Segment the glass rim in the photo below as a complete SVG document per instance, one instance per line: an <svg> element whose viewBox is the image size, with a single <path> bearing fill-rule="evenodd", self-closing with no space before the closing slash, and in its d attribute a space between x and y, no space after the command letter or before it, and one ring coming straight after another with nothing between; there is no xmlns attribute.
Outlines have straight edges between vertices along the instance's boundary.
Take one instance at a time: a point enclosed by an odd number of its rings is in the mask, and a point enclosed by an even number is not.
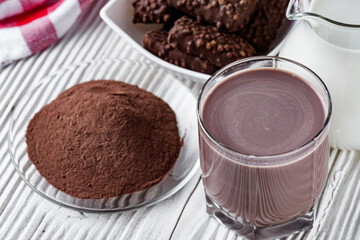
<svg viewBox="0 0 360 240"><path fill-rule="evenodd" d="M295 0L291 0L286 10L286 17L290 20L296 20L304 18L309 18L318 19L325 22L341 27L349 28L353 28L360 29L360 24L355 24L345 23L329 18L317 13L306 11L294 13L291 13L292 6L294 5Z"/></svg>
<svg viewBox="0 0 360 240"><path fill-rule="evenodd" d="M295 20L300 20L304 18L307 18L318 19L325 22L329 24L332 24L341 27L349 28L360 29L360 24L352 24L340 22L323 16L319 14L311 12L301 12L303 13L291 14L287 15L287 18L292 21Z"/></svg>
<svg viewBox="0 0 360 240"><path fill-rule="evenodd" d="M197 108L197 117L200 128L205 133L206 137L223 150L237 156L241 157L245 159L251 159L256 163L262 162L267 164L270 159L272 164L278 164L278 162L275 163L272 159L275 158L284 159L282 158L290 156L308 147L312 143L319 138L328 126L329 124L332 113L332 103L331 96L326 85L318 75L310 69L304 65L290 59L280 57L268 56L256 56L242 59L234 62L223 67L213 74L205 83L202 87L200 93L198 97ZM269 61L278 62L280 61L296 65L309 73L315 77L320 84L324 91L328 101L328 106L327 111L326 118L321 128L309 141L302 145L294 149L280 154L266 155L258 155L246 154L232 149L221 143L209 133L204 124L202 120L200 105L200 102L203 95L205 89L212 80L217 77L226 70L237 65L246 63L257 62ZM299 75L289 70L283 70L293 74ZM266 67L257 67L256 69L263 69ZM238 163L243 163L238 161L234 161ZM245 72L246 70L240 70Z"/></svg>

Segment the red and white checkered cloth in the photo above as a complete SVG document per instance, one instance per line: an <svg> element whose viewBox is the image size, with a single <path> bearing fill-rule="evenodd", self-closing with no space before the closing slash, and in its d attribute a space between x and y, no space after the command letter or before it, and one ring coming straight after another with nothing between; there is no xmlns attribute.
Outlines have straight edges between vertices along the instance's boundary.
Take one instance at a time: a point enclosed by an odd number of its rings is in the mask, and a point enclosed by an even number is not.
<svg viewBox="0 0 360 240"><path fill-rule="evenodd" d="M46 48L63 36L66 32L76 20L81 13L93 0L0 0L0 67L12 61L26 57L38 52Z"/></svg>

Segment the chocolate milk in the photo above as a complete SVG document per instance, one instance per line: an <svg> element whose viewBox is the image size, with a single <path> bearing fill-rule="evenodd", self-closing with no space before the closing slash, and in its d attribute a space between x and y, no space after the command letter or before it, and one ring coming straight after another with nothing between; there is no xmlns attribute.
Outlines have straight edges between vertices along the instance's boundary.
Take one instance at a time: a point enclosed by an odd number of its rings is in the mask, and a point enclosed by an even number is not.
<svg viewBox="0 0 360 240"><path fill-rule="evenodd" d="M207 131L222 147L214 143L204 132L200 131L200 155L203 180L207 196L235 219L249 226L264 227L281 224L297 218L309 212L320 194L326 180L329 150L327 134L320 134L316 140L310 141L321 132L326 116L326 111L324 105L319 96L304 80L292 74L279 70L262 69L258 70L248 70L229 77L212 89L206 98L201 111L202 120Z"/></svg>

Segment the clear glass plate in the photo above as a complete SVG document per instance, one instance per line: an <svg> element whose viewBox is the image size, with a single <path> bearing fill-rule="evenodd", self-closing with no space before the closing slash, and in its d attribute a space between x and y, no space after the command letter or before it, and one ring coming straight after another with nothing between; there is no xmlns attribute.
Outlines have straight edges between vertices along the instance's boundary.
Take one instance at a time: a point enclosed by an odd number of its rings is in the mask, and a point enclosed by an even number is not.
<svg viewBox="0 0 360 240"><path fill-rule="evenodd" d="M60 70L42 79L39 84L24 94L13 107L9 126L8 143L12 162L21 177L34 191L46 199L61 206L84 212L119 212L136 209L142 207L152 205L172 195L184 186L199 169L196 114L196 100L188 88L165 71L144 63L135 61L114 59L101 59L90 62L84 62L71 66L64 70ZM92 200L75 198L53 187L40 174L29 159L26 150L25 134L29 122L36 113L45 105L49 103L65 90L77 84L96 79L109 79L121 81L136 85L153 93L167 102L176 114L178 123L180 137L184 137L184 143L179 156L173 169L165 179L156 185L148 189L131 194L105 199Z"/></svg>

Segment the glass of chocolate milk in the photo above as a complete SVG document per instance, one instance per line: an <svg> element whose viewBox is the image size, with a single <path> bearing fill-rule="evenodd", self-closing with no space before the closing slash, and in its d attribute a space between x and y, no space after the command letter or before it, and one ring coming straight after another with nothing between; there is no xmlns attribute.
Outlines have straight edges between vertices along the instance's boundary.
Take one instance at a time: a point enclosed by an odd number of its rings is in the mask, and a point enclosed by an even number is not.
<svg viewBox="0 0 360 240"><path fill-rule="evenodd" d="M317 75L303 65L286 59L260 56L237 61L221 69L206 82L200 94L198 104L198 116L201 169L207 204L207 212L229 228L250 239L265 239L284 236L311 228L313 224L316 203L325 184L328 168L329 149L328 134L332 106L329 93L325 85Z"/></svg>

